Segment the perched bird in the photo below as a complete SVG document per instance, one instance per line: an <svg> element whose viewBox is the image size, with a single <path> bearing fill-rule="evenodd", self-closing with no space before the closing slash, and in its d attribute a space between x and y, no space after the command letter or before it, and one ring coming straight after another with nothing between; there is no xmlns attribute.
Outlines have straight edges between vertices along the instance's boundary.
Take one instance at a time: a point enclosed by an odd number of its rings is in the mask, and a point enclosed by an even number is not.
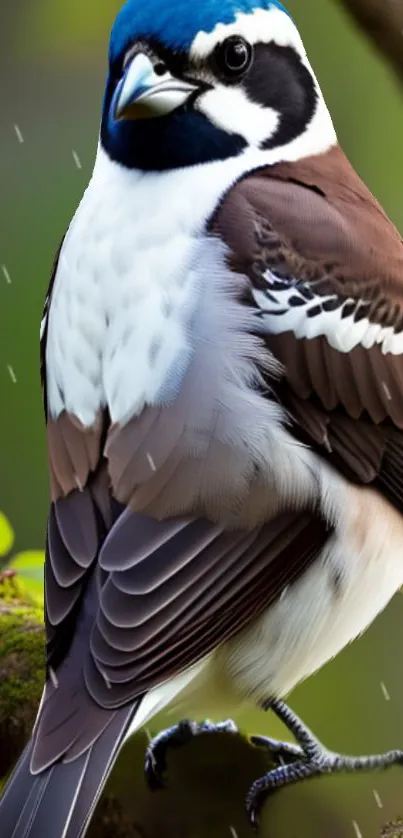
<svg viewBox="0 0 403 838"><path fill-rule="evenodd" d="M331 771L380 767L403 761L401 750L374 757L346 758L327 751L281 699L367 627L403 583L403 245L398 233L352 168L337 143L332 122L293 20L276 0L128 0L112 29L98 152L91 181L59 250L45 307L41 345L51 489L45 570L48 677L33 734L0 804L1 838L77 838L84 834L100 792L125 738L169 703L183 716L205 718L220 695L228 712L244 702L274 709L296 736L297 745L254 739L286 757L285 763L254 784L248 796L248 810L254 822L265 793L300 778ZM146 754L149 782L159 785L169 744L211 727L189 722L160 735Z"/></svg>

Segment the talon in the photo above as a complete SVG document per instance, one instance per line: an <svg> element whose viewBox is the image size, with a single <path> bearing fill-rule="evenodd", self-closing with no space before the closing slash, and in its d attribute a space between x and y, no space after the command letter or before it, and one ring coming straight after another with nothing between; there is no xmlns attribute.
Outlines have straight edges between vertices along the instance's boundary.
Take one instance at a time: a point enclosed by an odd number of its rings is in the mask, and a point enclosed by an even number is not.
<svg viewBox="0 0 403 838"><path fill-rule="evenodd" d="M166 784L164 780L163 775L167 768L165 755L161 754L158 760L158 751L152 749L148 746L145 756L144 770L147 783L151 791L160 790L166 787Z"/></svg>
<svg viewBox="0 0 403 838"><path fill-rule="evenodd" d="M144 769L147 784L152 791L165 788L164 775L167 769L167 754L171 748L176 749L185 745L198 735L208 733L239 733L233 720L229 719L214 725L209 719L199 724L193 721L183 720L176 725L158 734L148 745L145 756Z"/></svg>
<svg viewBox="0 0 403 838"><path fill-rule="evenodd" d="M259 780L254 782L249 791L246 798L246 811L252 828L255 832L259 829L260 821L260 814L265 797L262 793L261 781Z"/></svg>
<svg viewBox="0 0 403 838"><path fill-rule="evenodd" d="M396 750L369 756L347 756L330 751L319 741L297 715L280 700L270 702L270 707L285 724L296 739L298 744L278 742L268 737L254 736L250 738L252 743L268 749L273 755L284 758L286 764L281 764L253 783L246 798L246 807L252 827L257 828L259 813L267 796L283 787L324 774L378 770L402 763L402 751Z"/></svg>

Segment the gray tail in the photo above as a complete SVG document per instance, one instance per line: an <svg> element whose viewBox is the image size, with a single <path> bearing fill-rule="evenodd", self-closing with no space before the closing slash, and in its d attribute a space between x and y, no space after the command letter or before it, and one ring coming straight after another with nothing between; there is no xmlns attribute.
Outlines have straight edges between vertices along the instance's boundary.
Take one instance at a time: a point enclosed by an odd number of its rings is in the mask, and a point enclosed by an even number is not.
<svg viewBox="0 0 403 838"><path fill-rule="evenodd" d="M32 740L27 746L20 759L0 800L0 838L83 838L94 810L115 761L136 708L132 706L117 712L111 722L91 747L84 753L70 762L58 762L36 776L30 772L30 761L32 749Z"/></svg>

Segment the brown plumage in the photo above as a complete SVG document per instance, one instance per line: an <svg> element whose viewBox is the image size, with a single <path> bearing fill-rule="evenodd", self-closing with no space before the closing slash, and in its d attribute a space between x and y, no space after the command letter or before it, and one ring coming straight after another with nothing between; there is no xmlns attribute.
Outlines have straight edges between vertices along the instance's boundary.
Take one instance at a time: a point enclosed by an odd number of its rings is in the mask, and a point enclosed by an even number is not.
<svg viewBox="0 0 403 838"><path fill-rule="evenodd" d="M232 269L248 275L253 287L264 287L263 272L269 269L279 276L291 277L316 295L335 294L342 300L353 297L357 302L368 301L366 316L373 322L392 327L396 335L403 332L403 242L397 231L338 146L325 154L291 164L281 163L245 178L228 195L216 214L212 227L229 245ZM289 331L279 334L265 334L266 345L282 365L283 373L275 388L279 398L294 418L294 432L307 443L316 445L321 454L358 483L375 484L398 508L402 509L403 417L403 360L400 354L384 353L378 344L368 348L357 346L347 352L341 352L331 346L325 337L299 338Z"/></svg>

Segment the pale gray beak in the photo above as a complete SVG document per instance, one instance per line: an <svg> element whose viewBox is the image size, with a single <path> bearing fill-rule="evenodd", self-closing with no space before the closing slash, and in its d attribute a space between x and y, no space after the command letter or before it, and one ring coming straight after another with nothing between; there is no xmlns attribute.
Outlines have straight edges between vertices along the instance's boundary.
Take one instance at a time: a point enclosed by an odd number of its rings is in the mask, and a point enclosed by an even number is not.
<svg viewBox="0 0 403 838"><path fill-rule="evenodd" d="M196 85L177 79L167 71L164 75L157 75L150 59L144 53L138 53L131 61L122 80L115 107L115 119L146 119L166 115L183 105L192 93L198 89Z"/></svg>

